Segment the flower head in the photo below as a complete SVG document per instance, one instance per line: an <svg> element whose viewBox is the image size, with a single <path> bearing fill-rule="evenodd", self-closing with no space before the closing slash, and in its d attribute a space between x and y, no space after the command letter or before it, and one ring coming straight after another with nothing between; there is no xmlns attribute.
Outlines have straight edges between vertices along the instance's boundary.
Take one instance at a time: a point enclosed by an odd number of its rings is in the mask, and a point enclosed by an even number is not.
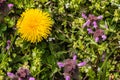
<svg viewBox="0 0 120 80"><path fill-rule="evenodd" d="M95 42L98 42L99 41L99 37L95 37Z"/></svg>
<svg viewBox="0 0 120 80"><path fill-rule="evenodd" d="M9 72L7 74L10 78L14 78L15 76L13 73Z"/></svg>
<svg viewBox="0 0 120 80"><path fill-rule="evenodd" d="M96 18L99 20L103 19L103 16L101 15Z"/></svg>
<svg viewBox="0 0 120 80"><path fill-rule="evenodd" d="M98 26L96 21L93 21L93 27L95 28L99 27Z"/></svg>
<svg viewBox="0 0 120 80"><path fill-rule="evenodd" d="M60 68L64 67L64 63L60 62L57 63L57 64L59 67Z"/></svg>
<svg viewBox="0 0 120 80"><path fill-rule="evenodd" d="M86 14L82 13L82 17L85 19L87 19L87 18Z"/></svg>
<svg viewBox="0 0 120 80"><path fill-rule="evenodd" d="M66 80L70 80L70 76L66 76L65 79Z"/></svg>
<svg viewBox="0 0 120 80"><path fill-rule="evenodd" d="M31 75L28 69L22 67L20 68L19 68L17 72L15 74L10 72L7 73L7 74L11 79L16 80L35 80L35 78L33 77L31 77Z"/></svg>
<svg viewBox="0 0 120 80"><path fill-rule="evenodd" d="M35 78L31 77L30 76L29 80L35 80Z"/></svg>
<svg viewBox="0 0 120 80"><path fill-rule="evenodd" d="M0 0L0 3L2 3L7 0Z"/></svg>
<svg viewBox="0 0 120 80"><path fill-rule="evenodd" d="M7 40L7 43L6 50L9 50L11 42L10 40Z"/></svg>
<svg viewBox="0 0 120 80"><path fill-rule="evenodd" d="M8 8L11 9L14 5L10 3L9 5L8 3Z"/></svg>
<svg viewBox="0 0 120 80"><path fill-rule="evenodd" d="M106 40L107 37L106 36L104 33L105 32L101 29L95 29L97 30L93 33L95 34L93 35L96 42L100 42L98 41L102 39L103 41Z"/></svg>
<svg viewBox="0 0 120 80"><path fill-rule="evenodd" d="M88 34L93 34L94 32L91 28L87 28Z"/></svg>
<svg viewBox="0 0 120 80"><path fill-rule="evenodd" d="M46 39L50 33L50 32L53 22L51 19L50 15L46 12L41 11L43 10L35 9L29 9L27 10L21 14L20 20L19 18L17 22L18 33L20 33L21 38L24 38L22 39L32 42L30 43L40 42L43 38Z"/></svg>
<svg viewBox="0 0 120 80"><path fill-rule="evenodd" d="M82 66L86 65L86 62L82 62L78 64L77 64L76 60L77 56L75 55L74 54L73 59L67 59L63 61L65 62L59 62L56 64L60 67L58 68L62 68L63 66L64 70L64 73L63 73L65 80L70 80L70 78L78 79L77 78L79 77L75 75L78 75L78 67L82 67Z"/></svg>
<svg viewBox="0 0 120 80"><path fill-rule="evenodd" d="M86 64L86 62L81 62L78 64L76 64L80 67L87 65Z"/></svg>
<svg viewBox="0 0 120 80"><path fill-rule="evenodd" d="M82 13L82 17L87 21L83 24L83 29L85 26L89 27L90 26L94 26L92 27L97 28L98 27L97 22L103 18L103 16L102 15L98 16L92 15L94 14L89 14L87 18L86 14Z"/></svg>
<svg viewBox="0 0 120 80"><path fill-rule="evenodd" d="M24 68L20 68L20 70L19 68L16 74L18 76L21 78L25 78L29 76L29 70Z"/></svg>

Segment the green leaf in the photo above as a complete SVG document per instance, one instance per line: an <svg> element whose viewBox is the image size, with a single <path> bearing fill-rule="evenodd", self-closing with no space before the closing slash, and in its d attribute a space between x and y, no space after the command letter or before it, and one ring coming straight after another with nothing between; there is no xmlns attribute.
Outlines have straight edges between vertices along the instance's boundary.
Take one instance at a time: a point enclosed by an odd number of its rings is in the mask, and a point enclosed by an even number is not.
<svg viewBox="0 0 120 80"><path fill-rule="evenodd" d="M6 31L7 27L6 24L2 23L0 23L0 32L5 31Z"/></svg>

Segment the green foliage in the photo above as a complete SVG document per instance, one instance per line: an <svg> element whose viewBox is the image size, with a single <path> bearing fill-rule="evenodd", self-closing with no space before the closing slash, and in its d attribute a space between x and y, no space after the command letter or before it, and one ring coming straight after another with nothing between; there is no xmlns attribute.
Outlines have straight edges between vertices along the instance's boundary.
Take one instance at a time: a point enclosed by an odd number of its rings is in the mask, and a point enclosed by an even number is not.
<svg viewBox="0 0 120 80"><path fill-rule="evenodd" d="M70 58L75 52L78 56L78 62L85 61L87 61L87 65L81 68L79 68L80 73L79 75L80 79L97 80L107 80L113 77L110 75L114 76L114 80L120 79L119 73L120 69L120 63L119 65L120 57L120 13L120 1L118 0L7 0L6 4L10 3L14 4L14 7L6 12L5 11L5 15L6 16L2 15L2 11L0 9L0 80L5 80L2 78L6 78L6 73L10 71L15 72L19 67L24 66L29 68L32 74L36 79L37 80L60 80L64 79L63 76L61 69L58 68L57 62L62 61L65 59ZM16 23L20 15L24 10L29 8L38 8L43 10L44 11L48 11L52 16L53 21L54 19L54 25L53 25L51 34L47 39L35 44L32 44L21 39L17 33L16 27ZM81 15L83 13L89 14L93 14L96 16L103 15L103 19L99 23L99 27L104 30L106 35L107 35L107 39L106 40L99 43L96 43L92 35L88 34L86 29L81 27L85 22ZM10 47L7 51L6 47L7 45L7 40L11 41ZM104 61L102 61L103 52L104 53L106 53ZM106 23L108 27L108 28L103 27Z"/></svg>

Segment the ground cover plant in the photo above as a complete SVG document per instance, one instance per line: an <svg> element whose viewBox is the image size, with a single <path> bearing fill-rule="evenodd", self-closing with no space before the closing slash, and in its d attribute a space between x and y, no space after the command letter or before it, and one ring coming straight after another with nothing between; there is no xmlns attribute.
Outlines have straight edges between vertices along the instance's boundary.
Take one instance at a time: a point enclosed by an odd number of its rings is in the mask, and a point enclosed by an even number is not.
<svg viewBox="0 0 120 80"><path fill-rule="evenodd" d="M0 0L0 80L120 80L120 0Z"/></svg>

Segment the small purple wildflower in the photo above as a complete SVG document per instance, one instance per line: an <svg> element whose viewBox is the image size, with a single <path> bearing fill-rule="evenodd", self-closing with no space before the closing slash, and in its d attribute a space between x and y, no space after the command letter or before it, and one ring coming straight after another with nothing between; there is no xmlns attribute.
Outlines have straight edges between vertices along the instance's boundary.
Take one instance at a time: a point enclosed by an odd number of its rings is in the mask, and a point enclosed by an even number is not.
<svg viewBox="0 0 120 80"><path fill-rule="evenodd" d="M92 27L97 28L98 27L97 22L103 18L103 16L102 15L98 16L98 17L92 14L89 14L88 18L86 15L87 14L82 13L82 16L85 20L86 18L86 21L83 25L83 29L85 26L89 27L90 26L94 26Z"/></svg>
<svg viewBox="0 0 120 80"><path fill-rule="evenodd" d="M7 0L0 0L0 3L2 3Z"/></svg>
<svg viewBox="0 0 120 80"><path fill-rule="evenodd" d="M59 67L60 68L64 67L64 63L60 62L57 63L57 64Z"/></svg>
<svg viewBox="0 0 120 80"><path fill-rule="evenodd" d="M9 40L7 40L7 44L10 44L12 42Z"/></svg>
<svg viewBox="0 0 120 80"><path fill-rule="evenodd" d="M97 17L98 20L102 20L103 19L103 15L101 15Z"/></svg>
<svg viewBox="0 0 120 80"><path fill-rule="evenodd" d="M30 76L32 75L30 74L28 69L24 68L20 67L22 68L19 68L17 72L14 74L10 72L7 73L7 74L11 79L16 80L35 80L35 78Z"/></svg>
<svg viewBox="0 0 120 80"><path fill-rule="evenodd" d="M103 41L107 38L106 35L105 35L103 30L101 29L96 29L96 32L95 30L93 37L94 35L95 42L99 42L102 38Z"/></svg>
<svg viewBox="0 0 120 80"><path fill-rule="evenodd" d="M87 18L86 14L82 13L82 17L85 19L87 19Z"/></svg>
<svg viewBox="0 0 120 80"><path fill-rule="evenodd" d="M64 69L64 73L63 74L65 78L65 80L70 80L70 78L78 79L76 78L79 78L75 75L78 75L78 67L81 67L86 65L86 62L84 62L77 64L76 60L77 56L75 55L74 54L73 59L68 59L64 60L63 64L62 62L59 62L56 64L60 67L59 68L63 67ZM75 76L76 76L76 77L75 78Z"/></svg>
<svg viewBox="0 0 120 80"><path fill-rule="evenodd" d="M73 57L73 60L76 60L77 58L77 56L75 54Z"/></svg>
<svg viewBox="0 0 120 80"><path fill-rule="evenodd" d="M87 20L83 25L82 27L84 28L86 26L90 26L90 20Z"/></svg>
<svg viewBox="0 0 120 80"><path fill-rule="evenodd" d="M97 21L97 17L92 14L89 14L88 19L91 21Z"/></svg>
<svg viewBox="0 0 120 80"><path fill-rule="evenodd" d="M14 5L10 3L9 5L8 3L8 8L11 9Z"/></svg>
<svg viewBox="0 0 120 80"><path fill-rule="evenodd" d="M106 38L106 35L102 35L102 39L103 41L106 40L107 36Z"/></svg>
<svg viewBox="0 0 120 80"><path fill-rule="evenodd" d="M87 65L86 64L86 62L80 62L80 63L76 65L80 67Z"/></svg>
<svg viewBox="0 0 120 80"><path fill-rule="evenodd" d="M23 80L20 78L18 78L18 80Z"/></svg>
<svg viewBox="0 0 120 80"><path fill-rule="evenodd" d="M98 21L103 19L103 15L96 16L92 14L89 14L87 18L86 14L82 13L82 16L86 21L83 25L82 27L85 28L86 26L89 27L89 28L87 28L88 34L93 34L93 35L95 42L98 42L102 40L102 41L106 40L107 36L105 35L103 30L98 28ZM105 28L108 28L107 24L105 22ZM90 28L92 25L93 27L94 28Z"/></svg>
<svg viewBox="0 0 120 80"><path fill-rule="evenodd" d="M87 26L90 26L91 21L89 20L87 20L86 23Z"/></svg>
<svg viewBox="0 0 120 80"><path fill-rule="evenodd" d="M9 50L11 42L10 40L7 40L7 44L6 49Z"/></svg>
<svg viewBox="0 0 120 80"><path fill-rule="evenodd" d="M70 80L70 76L65 76L65 80Z"/></svg>
<svg viewBox="0 0 120 80"><path fill-rule="evenodd" d="M31 77L30 76L29 80L35 80L35 78Z"/></svg>
<svg viewBox="0 0 120 80"><path fill-rule="evenodd" d="M96 37L95 40L95 42L99 42L99 37Z"/></svg>
<svg viewBox="0 0 120 80"><path fill-rule="evenodd" d="M9 72L8 71L7 76L11 77L9 78L14 78L15 76L13 73Z"/></svg>
<svg viewBox="0 0 120 80"><path fill-rule="evenodd" d="M94 33L92 29L88 28L87 27L88 34L90 34Z"/></svg>
<svg viewBox="0 0 120 80"><path fill-rule="evenodd" d="M95 28L99 27L98 26L96 21L93 21L93 27Z"/></svg>

